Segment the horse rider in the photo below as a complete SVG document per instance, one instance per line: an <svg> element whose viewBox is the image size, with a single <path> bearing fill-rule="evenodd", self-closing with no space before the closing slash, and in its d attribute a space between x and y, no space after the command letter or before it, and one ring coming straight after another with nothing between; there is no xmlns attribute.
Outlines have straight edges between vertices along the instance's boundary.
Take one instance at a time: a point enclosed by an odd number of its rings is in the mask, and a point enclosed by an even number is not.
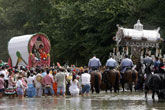
<svg viewBox="0 0 165 110"><path fill-rule="evenodd" d="M133 61L127 56L129 55L125 55L125 56L124 60L123 58L120 65L121 71L121 73L122 77L124 73L125 73L127 69L131 69L133 66Z"/></svg>
<svg viewBox="0 0 165 110"><path fill-rule="evenodd" d="M111 57L113 56L110 56L106 63L106 68L110 70L111 69L115 69L117 66L118 65L116 60Z"/></svg>
<svg viewBox="0 0 165 110"><path fill-rule="evenodd" d="M151 79L151 67L153 64L154 63L150 55L147 53L145 59L144 57L143 63L145 66L145 73L144 77L145 79L145 83L148 84L150 79Z"/></svg>
<svg viewBox="0 0 165 110"><path fill-rule="evenodd" d="M151 73L151 69L150 68L153 64L153 61L149 54L147 52L146 57L145 59L144 57L143 64L147 67L149 67L149 69L150 70L146 71L144 72L148 74Z"/></svg>
<svg viewBox="0 0 165 110"><path fill-rule="evenodd" d="M94 57L90 59L88 63L88 65L90 72L95 70L99 70L99 68L101 65L100 59L95 57L97 56L95 55L92 56Z"/></svg>

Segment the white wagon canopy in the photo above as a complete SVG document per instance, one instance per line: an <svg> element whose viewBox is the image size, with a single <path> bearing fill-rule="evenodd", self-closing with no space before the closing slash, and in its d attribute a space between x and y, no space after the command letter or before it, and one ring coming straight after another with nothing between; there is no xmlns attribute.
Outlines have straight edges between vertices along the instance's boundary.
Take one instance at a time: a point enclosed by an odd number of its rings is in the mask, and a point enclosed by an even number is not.
<svg viewBox="0 0 165 110"><path fill-rule="evenodd" d="M122 46L130 46L145 47L158 47L158 43L159 44L161 40L159 32L160 28L159 27L155 30L145 30L144 31L143 26L140 22L140 21L139 19L135 25L134 24L134 29L125 28L121 27L118 26L118 30L116 34L115 39L117 43L117 45Z"/></svg>
<svg viewBox="0 0 165 110"><path fill-rule="evenodd" d="M143 25L139 22L141 21L139 19L136 24L135 24L133 29L121 27L122 26L117 25L118 29L117 33L116 31L116 35L113 39L116 41L117 45L117 48L115 49L117 54L117 57L123 56L123 54L125 54L129 55L129 51L134 63L137 64L140 62L142 56L143 58L144 54L144 50L146 50L145 54L146 53L149 53L151 56L151 51L149 51L149 48L155 48L156 50L156 56L159 56L157 55L162 53L157 51L159 51L159 44L163 39L161 37L159 32L160 28L158 27L157 29L153 30L147 30L143 29ZM121 55L119 51L120 48L118 47L122 47L123 48L123 52ZM131 49L131 51L128 50Z"/></svg>
<svg viewBox="0 0 165 110"><path fill-rule="evenodd" d="M50 49L50 42L46 35L42 34L31 34L29 35L24 35L11 38L9 42L8 43L8 52L10 57L8 62L11 67L12 65L12 67L21 65L26 66L32 67L35 66L49 66L50 64L50 59L49 55Z"/></svg>

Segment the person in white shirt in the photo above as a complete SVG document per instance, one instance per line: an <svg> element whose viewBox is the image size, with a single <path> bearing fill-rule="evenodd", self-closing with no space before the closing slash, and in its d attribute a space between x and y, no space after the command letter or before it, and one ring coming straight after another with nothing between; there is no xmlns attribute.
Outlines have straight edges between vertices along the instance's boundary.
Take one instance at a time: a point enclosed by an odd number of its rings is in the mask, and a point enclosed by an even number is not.
<svg viewBox="0 0 165 110"><path fill-rule="evenodd" d="M87 97L90 91L91 85L90 84L91 76L88 72L86 69L83 74L81 76L82 92L82 96L84 96L84 93L86 93Z"/></svg>
<svg viewBox="0 0 165 110"><path fill-rule="evenodd" d="M29 97L32 97L36 95L35 93L36 93L35 87L34 84L34 79L33 72L30 73L29 71L26 81L27 81L27 85L28 87L26 91L26 95Z"/></svg>
<svg viewBox="0 0 165 110"><path fill-rule="evenodd" d="M112 58L112 56L110 56L110 57L107 61L106 63L106 67L110 69L113 69L117 67L117 61L116 60Z"/></svg>
<svg viewBox="0 0 165 110"><path fill-rule="evenodd" d="M70 80L70 85L69 90L72 96L75 96L79 95L79 90L80 92L79 88L79 84L77 83L79 83L77 79L76 80L76 75L73 75L71 82Z"/></svg>
<svg viewBox="0 0 165 110"><path fill-rule="evenodd" d="M65 96L65 92L66 88L65 90L66 85L65 81L66 83L66 76L65 69L63 68L59 68L59 71L56 75L56 79L55 79L57 83L57 96L59 96L62 90L62 95Z"/></svg>
<svg viewBox="0 0 165 110"><path fill-rule="evenodd" d="M98 70L101 65L100 59L95 57L97 56L95 55L94 54L93 58L90 59L88 63L88 66L91 72L93 70Z"/></svg>
<svg viewBox="0 0 165 110"><path fill-rule="evenodd" d="M17 94L20 99L23 98L24 94L24 92L23 87L24 89L22 81L22 76L21 78L19 75L18 80L16 84L17 90L16 89L17 93Z"/></svg>

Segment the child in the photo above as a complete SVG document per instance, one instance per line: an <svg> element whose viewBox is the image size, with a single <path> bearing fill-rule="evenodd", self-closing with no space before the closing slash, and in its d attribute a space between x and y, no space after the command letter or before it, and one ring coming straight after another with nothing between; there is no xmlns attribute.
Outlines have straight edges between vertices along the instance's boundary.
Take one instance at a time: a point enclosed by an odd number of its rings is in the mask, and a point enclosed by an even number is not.
<svg viewBox="0 0 165 110"><path fill-rule="evenodd" d="M4 74L1 74L0 77L0 98L2 98L4 91L4 82L5 84L4 79Z"/></svg>
<svg viewBox="0 0 165 110"><path fill-rule="evenodd" d="M73 75L73 77L71 81L70 82L71 86L70 84L69 90L72 96L76 96L79 95L79 91L81 91L79 89L78 80L77 80L75 75Z"/></svg>
<svg viewBox="0 0 165 110"><path fill-rule="evenodd" d="M16 84L17 90L17 94L20 100L21 99L24 97L24 91L23 87L22 78L20 75L18 78L18 80Z"/></svg>

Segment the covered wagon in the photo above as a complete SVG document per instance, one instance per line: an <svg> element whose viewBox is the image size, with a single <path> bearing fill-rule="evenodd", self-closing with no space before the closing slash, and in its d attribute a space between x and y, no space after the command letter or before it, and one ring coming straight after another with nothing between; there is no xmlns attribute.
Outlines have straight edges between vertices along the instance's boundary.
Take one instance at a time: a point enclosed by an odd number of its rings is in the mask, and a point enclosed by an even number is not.
<svg viewBox="0 0 165 110"><path fill-rule="evenodd" d="M50 55L49 55L51 47L50 45L50 41L49 40L45 34L41 34L37 33L39 34L34 34L18 36L11 38L9 42L8 43L8 53L10 57L8 61L8 63L10 67L19 66L26 66L30 67L43 66L50 66Z"/></svg>

